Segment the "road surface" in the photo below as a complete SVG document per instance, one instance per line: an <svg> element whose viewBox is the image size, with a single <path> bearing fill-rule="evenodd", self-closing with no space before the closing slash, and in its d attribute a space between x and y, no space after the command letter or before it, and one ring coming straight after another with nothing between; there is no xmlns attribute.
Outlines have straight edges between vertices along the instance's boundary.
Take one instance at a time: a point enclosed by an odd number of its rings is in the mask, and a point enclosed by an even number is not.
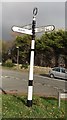
<svg viewBox="0 0 67 120"><path fill-rule="evenodd" d="M0 87L2 89L5 91L12 92L20 93L24 94L22 93L27 93L28 83L28 72L21 72L13 70L2 69L2 74L0 76L0 83L1 83L1 79L2 81L2 85L0 84ZM34 74L34 78L33 85L34 86L33 89L33 93L36 94L48 96L57 96L59 91L64 92L62 91L67 91L66 84L67 86L67 81L60 79L56 79L47 77L43 75L38 75Z"/></svg>

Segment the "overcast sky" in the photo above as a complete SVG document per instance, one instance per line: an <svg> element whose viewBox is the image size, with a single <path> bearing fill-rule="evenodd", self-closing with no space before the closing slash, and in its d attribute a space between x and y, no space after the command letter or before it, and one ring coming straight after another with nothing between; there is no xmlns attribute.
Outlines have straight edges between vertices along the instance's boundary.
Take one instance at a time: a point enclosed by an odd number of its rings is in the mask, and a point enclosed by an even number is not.
<svg viewBox="0 0 67 120"><path fill-rule="evenodd" d="M36 17L37 25L38 27L43 26L49 25L51 24L55 25L55 28L58 29L65 28L65 2L3 2L2 5L2 21L0 19L0 23L2 22L2 34L0 31L0 39L1 37L1 33L2 35L2 39L5 40L9 40L13 39L12 35L11 34L11 27L14 25L18 26L22 26L32 23L33 14L32 13L33 8L36 7L38 8L38 13ZM0 8L1 10L1 6Z"/></svg>

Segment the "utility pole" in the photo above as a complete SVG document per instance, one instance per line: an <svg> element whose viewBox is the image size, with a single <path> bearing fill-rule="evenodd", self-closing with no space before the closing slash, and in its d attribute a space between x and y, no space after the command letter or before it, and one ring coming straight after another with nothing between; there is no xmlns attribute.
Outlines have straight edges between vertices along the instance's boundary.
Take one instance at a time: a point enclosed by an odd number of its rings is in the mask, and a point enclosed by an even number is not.
<svg viewBox="0 0 67 120"><path fill-rule="evenodd" d="M31 53L30 60L30 64L29 77L28 89L28 93L27 106L30 107L32 106L32 101L33 87L33 71L34 61L34 57L35 43L35 30L36 20L37 8L34 8L33 13L32 27L32 36L31 49Z"/></svg>

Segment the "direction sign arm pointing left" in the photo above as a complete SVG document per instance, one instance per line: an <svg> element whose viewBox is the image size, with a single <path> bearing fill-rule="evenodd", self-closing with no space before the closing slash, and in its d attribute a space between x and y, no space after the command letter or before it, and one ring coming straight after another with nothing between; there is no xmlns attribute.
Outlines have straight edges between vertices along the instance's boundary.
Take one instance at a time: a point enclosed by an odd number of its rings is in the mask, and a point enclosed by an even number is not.
<svg viewBox="0 0 67 120"><path fill-rule="evenodd" d="M32 30L25 29L20 27L14 26L12 28L13 33L14 32L15 32L27 34L32 35Z"/></svg>

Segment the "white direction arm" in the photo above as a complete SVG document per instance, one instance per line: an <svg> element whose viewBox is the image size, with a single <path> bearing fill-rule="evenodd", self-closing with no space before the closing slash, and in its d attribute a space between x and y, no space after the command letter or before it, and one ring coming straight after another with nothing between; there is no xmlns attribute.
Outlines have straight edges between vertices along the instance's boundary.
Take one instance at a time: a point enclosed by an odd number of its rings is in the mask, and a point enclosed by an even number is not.
<svg viewBox="0 0 67 120"><path fill-rule="evenodd" d="M32 30L30 30L18 27L14 26L12 28L13 33L14 32L15 32L27 34L32 35Z"/></svg>
<svg viewBox="0 0 67 120"><path fill-rule="evenodd" d="M35 32L49 32L54 30L55 29L54 25L47 25L49 26L38 27L40 28L35 28Z"/></svg>
<svg viewBox="0 0 67 120"><path fill-rule="evenodd" d="M26 34L32 35L32 30L31 29L23 28L15 26L13 26L12 29L13 32L16 32ZM35 28L35 31L36 33L41 32L50 32L54 30L55 28L55 26L53 25L47 25L49 26L38 27L40 28ZM27 26L26 26L26 27L30 28Z"/></svg>

